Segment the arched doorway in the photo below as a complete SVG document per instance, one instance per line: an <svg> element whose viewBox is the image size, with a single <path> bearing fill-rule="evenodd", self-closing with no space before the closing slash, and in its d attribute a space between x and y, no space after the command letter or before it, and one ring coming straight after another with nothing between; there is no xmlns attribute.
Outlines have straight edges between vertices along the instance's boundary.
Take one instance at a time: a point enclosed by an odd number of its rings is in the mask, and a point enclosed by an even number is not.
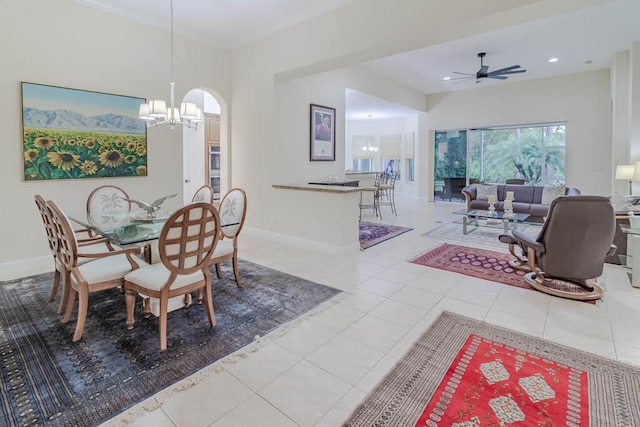
<svg viewBox="0 0 640 427"><path fill-rule="evenodd" d="M185 204L190 202L193 195L198 188L204 184L208 184L214 187L216 200L220 198L230 187L230 162L227 126L228 120L226 105L218 94L208 89L197 88L189 91L184 98L184 102L192 102L202 109L204 116L196 131L189 129L183 129L183 200Z"/></svg>

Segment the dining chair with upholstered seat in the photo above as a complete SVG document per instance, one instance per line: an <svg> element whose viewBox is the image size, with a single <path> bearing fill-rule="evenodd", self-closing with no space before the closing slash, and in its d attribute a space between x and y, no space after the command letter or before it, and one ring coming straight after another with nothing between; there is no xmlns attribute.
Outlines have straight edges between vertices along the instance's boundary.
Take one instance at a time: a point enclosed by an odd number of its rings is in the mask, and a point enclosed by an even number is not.
<svg viewBox="0 0 640 427"><path fill-rule="evenodd" d="M193 199L192 197L192 202L204 202L208 203L213 204L214 200L214 189L209 185L205 184L198 189L194 194Z"/></svg>
<svg viewBox="0 0 640 427"><path fill-rule="evenodd" d="M210 260L209 265L215 265L216 271L218 278L222 278L220 263L230 259L232 260L235 281L238 287L242 287L238 266L238 238L244 224L247 210L247 197L245 191L240 188L233 188L226 193L220 204L219 213L221 224L221 237Z"/></svg>
<svg viewBox="0 0 640 427"><path fill-rule="evenodd" d="M50 294L49 301L54 301L62 278L64 278L64 266L57 254L58 250L58 242L57 231L53 220L53 216L50 208L45 200L39 195L35 195L34 198L45 228L49 247L54 260L54 283ZM77 238L78 246L84 252L94 253L109 252L120 248L110 243L106 238L100 237L96 237L78 238L80 233L88 233L89 229L77 229L73 231ZM61 299L58 310L58 314L62 314L66 302L64 296L68 294L64 293ZM77 261L81 264L90 261L86 258L82 258Z"/></svg>
<svg viewBox="0 0 640 427"><path fill-rule="evenodd" d="M96 188L89 194L86 204L86 212L91 215L92 221L101 228L110 223L116 221L113 214L122 213L128 213L131 209L131 204L128 193L121 188L113 185L104 185ZM104 213L103 218L98 214Z"/></svg>
<svg viewBox="0 0 640 427"><path fill-rule="evenodd" d="M77 296L78 302L78 312L76 326L73 341L77 342L81 339L86 320L88 308L88 294L124 285L124 278L126 274L135 269L149 265L135 256L139 252L136 248L128 249L121 249L108 252L92 253L85 252L79 245L69 221L65 215L54 202L48 202L57 234L58 249L57 254L64 268L64 290L67 295L62 295L67 304L63 322L66 323L70 320ZM86 258L92 260L90 262L80 263L80 258Z"/></svg>
<svg viewBox="0 0 640 427"><path fill-rule="evenodd" d="M216 325L211 286L211 275L208 265L219 238L220 230L220 222L218 213L210 203L199 202L188 205L173 213L164 224L158 245L161 262L133 271L125 276L125 287L127 314L127 329L134 329L135 294L142 294L144 298L157 298L159 302L159 331L160 349L165 350L167 346L167 316L169 299L188 294L194 291L203 290L205 295L207 316L212 327Z"/></svg>

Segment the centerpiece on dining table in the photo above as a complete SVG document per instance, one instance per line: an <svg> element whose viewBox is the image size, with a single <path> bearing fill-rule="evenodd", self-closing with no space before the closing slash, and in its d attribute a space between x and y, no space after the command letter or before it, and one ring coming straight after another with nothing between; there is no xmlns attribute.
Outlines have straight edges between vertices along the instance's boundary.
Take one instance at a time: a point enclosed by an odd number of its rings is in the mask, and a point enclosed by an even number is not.
<svg viewBox="0 0 640 427"><path fill-rule="evenodd" d="M137 215L133 218L139 220L151 220L158 219L162 218L160 207L166 200L177 196L177 192L176 194L168 195L160 198L154 201L150 204L145 202L133 199L123 198L123 199L140 207L145 212L143 216Z"/></svg>

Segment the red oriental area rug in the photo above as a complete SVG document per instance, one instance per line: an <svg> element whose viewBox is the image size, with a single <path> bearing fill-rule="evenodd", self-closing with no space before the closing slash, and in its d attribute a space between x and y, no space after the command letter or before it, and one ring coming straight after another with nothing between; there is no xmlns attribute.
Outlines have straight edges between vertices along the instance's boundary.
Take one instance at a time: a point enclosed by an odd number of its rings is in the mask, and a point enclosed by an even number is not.
<svg viewBox="0 0 640 427"><path fill-rule="evenodd" d="M640 369L598 356L444 311L435 322L415 343L348 418L343 426L410 426L423 427L450 426L457 427L504 426L640 426Z"/></svg>
<svg viewBox="0 0 640 427"><path fill-rule="evenodd" d="M491 251L477 248L453 245L445 243L433 250L410 261L412 263L440 269L526 289L532 289L524 280L525 272L513 268L507 263L514 257L510 254ZM580 286L557 279L546 279L544 284L550 287L574 293L581 293L585 292ZM593 304L596 301L584 301ZM593 279L594 284L598 279Z"/></svg>

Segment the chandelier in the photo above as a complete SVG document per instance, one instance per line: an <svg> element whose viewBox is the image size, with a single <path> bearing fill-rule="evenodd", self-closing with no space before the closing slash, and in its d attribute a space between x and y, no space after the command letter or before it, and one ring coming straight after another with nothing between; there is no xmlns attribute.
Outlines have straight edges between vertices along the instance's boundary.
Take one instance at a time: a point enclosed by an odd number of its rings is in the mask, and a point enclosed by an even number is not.
<svg viewBox="0 0 640 427"><path fill-rule="evenodd" d="M152 127L164 124L169 124L172 130L177 123L188 128L197 129L197 124L202 121L202 110L193 103L181 103L180 109L176 108L174 102L174 93L175 89L174 74L174 36L173 13L173 0L170 0L171 33L170 48L171 53L170 72L170 104L168 109L165 100L151 100L147 103L140 104L139 118L145 121L147 127Z"/></svg>
<svg viewBox="0 0 640 427"><path fill-rule="evenodd" d="M371 119L372 115L368 115L369 119L369 133L368 138L369 140L368 145L362 147L363 152L376 152L378 151L378 147L374 146L371 145L371 141L373 140L373 136L371 134Z"/></svg>

